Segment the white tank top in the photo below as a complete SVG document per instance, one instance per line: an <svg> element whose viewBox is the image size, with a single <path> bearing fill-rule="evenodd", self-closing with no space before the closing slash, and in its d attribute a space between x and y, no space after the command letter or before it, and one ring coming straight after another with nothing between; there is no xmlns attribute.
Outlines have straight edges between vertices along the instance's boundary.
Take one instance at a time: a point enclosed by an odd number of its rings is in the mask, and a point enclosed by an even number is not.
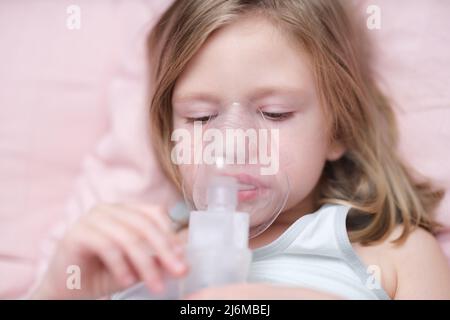
<svg viewBox="0 0 450 320"><path fill-rule="evenodd" d="M354 250L349 240L346 227L346 217L350 207L326 204L314 213L303 216L290 226L283 234L270 244L254 250L253 252L248 281L270 283L277 285L296 286L313 289L332 294L345 299L390 299L388 295L380 285L376 266L365 266ZM164 296L157 296L149 292L143 284L139 284L112 296L113 299L153 299L176 298L176 283L169 283L168 294Z"/></svg>

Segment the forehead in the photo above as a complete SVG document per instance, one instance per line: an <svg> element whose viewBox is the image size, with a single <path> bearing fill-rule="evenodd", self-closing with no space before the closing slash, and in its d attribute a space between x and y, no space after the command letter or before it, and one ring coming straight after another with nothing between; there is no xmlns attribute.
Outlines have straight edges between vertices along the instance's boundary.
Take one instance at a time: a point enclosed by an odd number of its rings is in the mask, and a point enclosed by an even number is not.
<svg viewBox="0 0 450 320"><path fill-rule="evenodd" d="M255 15L241 17L237 20L212 34L190 62L176 83L174 95L174 99L195 93L206 93L220 96L227 95L229 99L244 98L247 93L255 88L267 87L297 89L304 92L312 89L313 81L308 59L299 46L291 41L283 32L264 17Z"/></svg>

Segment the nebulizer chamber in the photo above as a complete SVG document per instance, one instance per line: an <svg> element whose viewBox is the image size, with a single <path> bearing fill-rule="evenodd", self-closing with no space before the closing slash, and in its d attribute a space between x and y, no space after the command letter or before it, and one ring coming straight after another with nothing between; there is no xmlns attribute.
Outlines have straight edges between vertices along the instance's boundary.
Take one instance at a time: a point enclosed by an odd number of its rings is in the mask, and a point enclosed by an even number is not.
<svg viewBox="0 0 450 320"><path fill-rule="evenodd" d="M248 247L249 219L248 213L242 212L236 212L238 187L237 181L233 177L217 176L212 179L208 189L208 206L206 211L191 211L189 221L189 235L186 256L191 270L182 283L183 294L189 294L203 288L241 282L246 280L251 259L251 252Z"/></svg>

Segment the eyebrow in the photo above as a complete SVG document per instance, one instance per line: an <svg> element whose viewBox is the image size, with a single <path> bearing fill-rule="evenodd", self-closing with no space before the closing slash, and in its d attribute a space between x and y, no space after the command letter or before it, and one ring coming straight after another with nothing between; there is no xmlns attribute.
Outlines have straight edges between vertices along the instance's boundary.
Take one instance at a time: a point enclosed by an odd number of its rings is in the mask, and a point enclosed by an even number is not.
<svg viewBox="0 0 450 320"><path fill-rule="evenodd" d="M289 86L263 86L251 91L246 100L250 101L254 101L262 99L271 96L281 95L298 96L304 94L304 90L295 87ZM199 102L205 102L215 104L220 104L220 99L216 96L212 94L204 92L193 92L191 93L185 94L173 97L173 102L176 103Z"/></svg>

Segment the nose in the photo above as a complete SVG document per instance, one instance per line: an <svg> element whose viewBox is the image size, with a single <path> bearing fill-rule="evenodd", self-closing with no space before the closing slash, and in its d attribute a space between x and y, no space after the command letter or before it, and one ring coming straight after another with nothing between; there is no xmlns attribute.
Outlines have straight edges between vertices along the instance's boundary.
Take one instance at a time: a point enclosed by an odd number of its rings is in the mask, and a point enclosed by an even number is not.
<svg viewBox="0 0 450 320"><path fill-rule="evenodd" d="M208 124L208 128L212 128L220 130L224 138L223 151L223 156L227 159L227 163L242 164L253 164L257 163L258 128L254 113L252 113L252 110L245 105L238 102L233 102L225 108L221 114L215 118Z"/></svg>

